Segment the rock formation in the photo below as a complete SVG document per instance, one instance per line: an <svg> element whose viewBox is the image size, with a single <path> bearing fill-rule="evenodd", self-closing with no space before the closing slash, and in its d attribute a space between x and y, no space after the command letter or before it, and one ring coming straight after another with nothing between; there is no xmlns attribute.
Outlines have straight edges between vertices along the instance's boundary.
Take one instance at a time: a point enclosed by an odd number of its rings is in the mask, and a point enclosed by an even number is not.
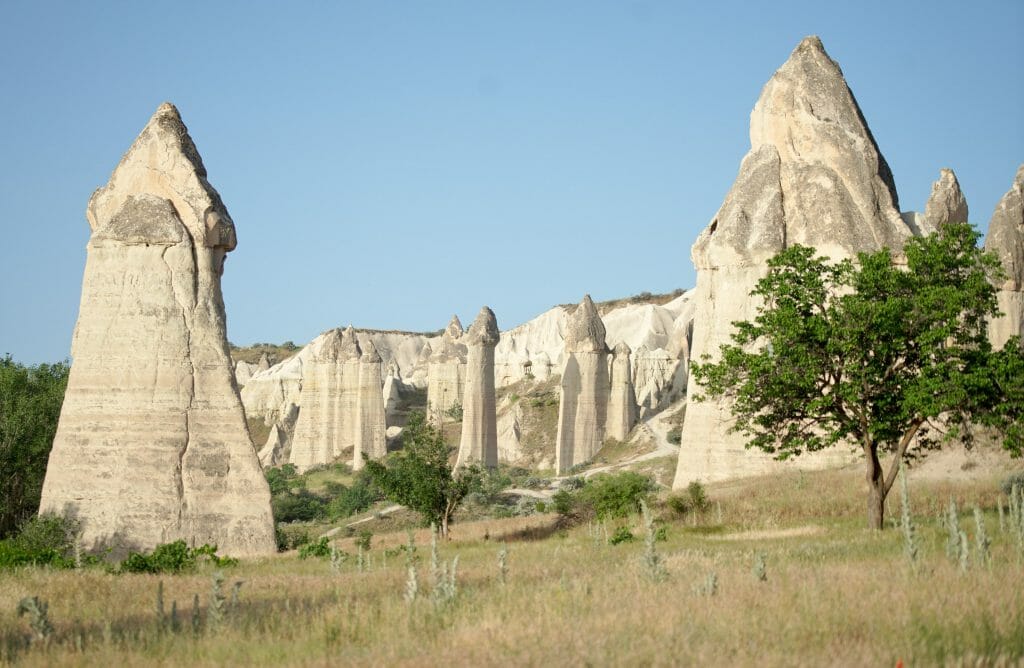
<svg viewBox="0 0 1024 668"><path fill-rule="evenodd" d="M694 244L691 254L698 276L694 299L692 356L698 359L706 353L716 360L720 344L729 342L733 322L754 317L758 303L749 293L766 271L766 261L789 244L798 243L816 247L819 253L837 260L888 246L898 251L914 231L900 216L893 178L836 63L828 57L818 37L807 37L797 47L784 65L768 80L751 114L751 150L742 161L737 179L719 211ZM707 481L763 473L776 465L769 455L745 449L742 435L727 433L732 420L728 402L696 402L694 382L687 382L688 406L674 487L681 488L693 480ZM799 458L800 466L826 465L844 456L837 450Z"/></svg>
<svg viewBox="0 0 1024 668"><path fill-rule="evenodd" d="M265 371L271 367L267 353L263 352L256 366L258 371Z"/></svg>
<svg viewBox="0 0 1024 668"><path fill-rule="evenodd" d="M298 406L294 404L289 404L280 419L271 425L271 430L266 442L259 452L258 457L262 466L265 468L282 465L289 460L291 448L291 442L299 412Z"/></svg>
<svg viewBox="0 0 1024 668"><path fill-rule="evenodd" d="M930 196L926 205L921 233L928 234L936 230L941 226L950 223L961 223L968 222L968 206L957 179L952 169L942 168L940 172L940 177L933 185Z"/></svg>
<svg viewBox="0 0 1024 668"><path fill-rule="evenodd" d="M468 350L463 398L463 419L460 445L456 466L478 463L490 468L497 467L498 461L494 351L500 336L494 313L485 305L463 339Z"/></svg>
<svg viewBox="0 0 1024 668"><path fill-rule="evenodd" d="M626 441L637 419L637 406L633 384L630 360L631 350L624 342L620 342L613 350L610 379L610 391L607 416L607 426L606 435L622 442Z"/></svg>
<svg viewBox="0 0 1024 668"><path fill-rule="evenodd" d="M343 332L336 329L327 332L321 339L311 358L305 364L299 414L289 460L300 472L314 466L330 463L355 442L355 424L357 408L361 351L351 326Z"/></svg>
<svg viewBox="0 0 1024 668"><path fill-rule="evenodd" d="M41 512L70 513L81 521L85 547L116 544L141 550L181 538L193 545L216 543L224 553L241 556L275 552L269 490L250 439L228 349L221 281L225 257L236 245L234 224L216 190L209 184L203 163L175 106L162 104L115 169L107 185L94 192L86 212L91 229L79 316L72 345L74 360L42 491Z"/></svg>
<svg viewBox="0 0 1024 668"><path fill-rule="evenodd" d="M428 420L438 425L447 418L447 413L452 407L461 403L465 375L466 355L466 347L459 341L465 332L457 316L453 316L441 337L438 345L429 359L427 393Z"/></svg>
<svg viewBox="0 0 1024 668"><path fill-rule="evenodd" d="M999 202L993 214L985 241L986 250L996 253L1001 259L1006 278L999 287L997 295L999 307L1003 315L990 323L990 338L996 349L1001 349L1011 336L1024 336L1024 164L1018 168L1013 185Z"/></svg>
<svg viewBox="0 0 1024 668"><path fill-rule="evenodd" d="M564 475L572 466L591 460L604 443L609 393L606 335L605 327L590 296L586 295L568 321L564 337L567 359L562 376L556 447L556 471Z"/></svg>
<svg viewBox="0 0 1024 668"><path fill-rule="evenodd" d="M367 340L366 345L359 362L357 400L352 467L354 471L363 468L365 456L375 459L381 459L386 453L386 437L385 408L381 376L382 360L371 340Z"/></svg>
<svg viewBox="0 0 1024 668"><path fill-rule="evenodd" d="M252 375L257 369L257 365L251 364L241 360L235 363L234 371L236 382L239 387L243 386L248 382Z"/></svg>

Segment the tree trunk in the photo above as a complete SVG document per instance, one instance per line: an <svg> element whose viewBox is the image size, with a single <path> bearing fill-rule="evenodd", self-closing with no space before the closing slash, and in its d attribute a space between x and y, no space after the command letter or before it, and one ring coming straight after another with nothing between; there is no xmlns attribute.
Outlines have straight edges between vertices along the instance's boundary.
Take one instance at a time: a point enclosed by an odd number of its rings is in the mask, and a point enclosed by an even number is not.
<svg viewBox="0 0 1024 668"><path fill-rule="evenodd" d="M868 519L868 525L870 529L880 530L884 529L884 507L886 494L883 470L877 455L877 448L872 444L865 444L864 448L865 452L867 469L866 476L869 488L867 507Z"/></svg>
<svg viewBox="0 0 1024 668"><path fill-rule="evenodd" d="M442 513L441 524L441 538L448 539L449 512L447 509Z"/></svg>

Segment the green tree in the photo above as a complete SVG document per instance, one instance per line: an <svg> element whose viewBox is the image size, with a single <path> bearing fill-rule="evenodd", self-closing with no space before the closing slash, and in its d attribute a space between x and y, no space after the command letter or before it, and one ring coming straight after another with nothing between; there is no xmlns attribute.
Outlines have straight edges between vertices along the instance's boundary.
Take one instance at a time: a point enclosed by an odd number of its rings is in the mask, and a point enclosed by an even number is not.
<svg viewBox="0 0 1024 668"><path fill-rule="evenodd" d="M1000 429L1005 447L1018 456L1022 445L1022 353L1018 340L994 354L987 336L987 320L999 313L991 281L1002 274L997 257L976 247L979 235L968 224L947 225L931 236L908 240L904 250L907 265L897 267L889 250L859 254L857 260L830 264L810 248L794 245L770 260L768 273L751 293L763 302L752 322L736 322L731 344L720 346L721 361L694 363L694 377L706 397L731 400L735 431L749 438L747 444L784 459L843 443L860 448L866 461L869 527L882 529L885 501L904 457L919 456L959 435L970 444L971 420ZM880 454L893 455L888 471L883 470Z"/></svg>
<svg viewBox="0 0 1024 668"><path fill-rule="evenodd" d="M69 369L67 363L26 366L16 363L8 355L0 360L0 539L14 533L21 522L38 511L43 481L66 387Z"/></svg>
<svg viewBox="0 0 1024 668"><path fill-rule="evenodd" d="M366 469L388 499L420 513L426 523L439 525L442 536L447 536L452 516L466 495L480 485L481 470L475 466L463 467L456 473L449 462L450 451L439 430L427 423L423 414L418 412L412 414L402 434L402 449L387 458L384 463L370 460L366 464Z"/></svg>

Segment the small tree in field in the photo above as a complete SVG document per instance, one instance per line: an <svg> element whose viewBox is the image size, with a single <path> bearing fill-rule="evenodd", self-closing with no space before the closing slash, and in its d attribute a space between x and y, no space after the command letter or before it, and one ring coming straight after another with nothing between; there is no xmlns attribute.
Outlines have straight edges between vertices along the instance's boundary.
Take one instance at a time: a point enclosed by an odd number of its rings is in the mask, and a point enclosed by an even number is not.
<svg viewBox="0 0 1024 668"><path fill-rule="evenodd" d="M897 267L889 250L859 254L856 264L848 259L832 265L808 247L793 245L769 261L769 271L751 294L764 301L752 322L736 322L731 345L720 346L721 361L694 363L694 376L706 397L731 399L735 423L732 429L749 437L747 444L785 459L845 442L863 451L869 488L868 525L881 530L885 500L905 456L921 454L958 435L970 443L969 421L993 426L1003 433L1005 447L1017 457L1024 442L1024 358L1018 338L1010 341L1001 352L993 352L987 336L987 319L999 314L991 280L1001 274L998 258L977 248L978 235L968 224L946 225L932 236L910 239L905 246L906 267ZM879 458L885 452L893 456L888 472L884 471Z"/></svg>
<svg viewBox="0 0 1024 668"><path fill-rule="evenodd" d="M479 486L481 471L477 466L463 467L456 473L449 462L450 449L444 441L440 431L427 423L422 413L413 413L402 434L402 450L388 458L386 463L368 461L365 467L388 499L419 512L427 523L433 523L440 527L442 536L447 537L451 517L467 494Z"/></svg>

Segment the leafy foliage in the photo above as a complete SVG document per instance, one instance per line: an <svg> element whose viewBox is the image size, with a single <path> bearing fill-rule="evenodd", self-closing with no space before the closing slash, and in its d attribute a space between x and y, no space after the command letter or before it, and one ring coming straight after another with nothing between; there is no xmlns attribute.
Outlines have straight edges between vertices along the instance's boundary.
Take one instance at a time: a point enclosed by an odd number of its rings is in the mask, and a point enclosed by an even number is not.
<svg viewBox="0 0 1024 668"><path fill-rule="evenodd" d="M750 294L764 301L752 322L736 322L731 344L720 347L721 361L693 364L694 377L707 397L730 399L736 420L733 429L747 436L749 445L784 459L843 443L856 444L865 454L871 486L870 523L881 529L884 500L895 479L898 463L908 454L917 455L955 436L970 438L970 418L1002 430L1006 447L1018 455L1024 438L1020 419L1024 406L1021 371L1024 361L1019 344L1012 343L993 355L987 334L987 320L998 313L992 280L1001 275L997 257L977 248L978 233L966 224L950 224L931 236L910 239L904 248L906 267L897 267L890 250L859 254L856 265L848 259L831 265L808 247L793 245L769 261L769 272ZM877 458L882 451L894 454L894 466L885 475ZM916 439L916 451L907 452Z"/></svg>
<svg viewBox="0 0 1024 668"><path fill-rule="evenodd" d="M615 473L602 473L591 478L582 483L562 487L552 496L552 509L561 515L577 520L595 517L599 519L626 517L640 512L641 504L656 488L654 481L650 478L631 471L622 471Z"/></svg>
<svg viewBox="0 0 1024 668"><path fill-rule="evenodd" d="M73 556L74 544L79 528L78 523L57 515L46 514L41 516L33 517L23 522L16 535L0 542L0 569L29 565L46 566L57 568L71 568L75 566L75 561Z"/></svg>
<svg viewBox="0 0 1024 668"><path fill-rule="evenodd" d="M271 490L271 504L275 522L304 522L326 519L333 521L347 517L362 511L383 497L370 475L364 471L358 472L351 486L333 482L326 483L324 493L318 494L306 489L306 475L299 475L293 465L287 464L279 468L270 468L265 475Z"/></svg>
<svg viewBox="0 0 1024 668"><path fill-rule="evenodd" d="M600 474L591 478L579 492L580 499L591 506L599 519L625 517L640 512L640 502L656 489L652 479L632 471L622 471L614 474Z"/></svg>
<svg viewBox="0 0 1024 668"><path fill-rule="evenodd" d="M21 522L37 512L49 454L55 434L68 377L69 368L67 363L43 364L36 366L24 366L15 362L8 355L0 359L0 539L12 535Z"/></svg>
<svg viewBox="0 0 1024 668"><path fill-rule="evenodd" d="M368 461L364 470L369 473L388 499L420 513L425 524L435 524L441 527L442 534L447 535L448 525L454 512L467 494L479 488L479 483L482 473L477 466L463 467L456 475L449 461L450 449L444 442L442 434L426 421L422 413L413 413L402 434L402 450L389 456L385 463Z"/></svg>
<svg viewBox="0 0 1024 668"><path fill-rule="evenodd" d="M218 567L234 566L238 563L234 558L217 556L217 546L206 544L197 548L189 548L183 539L159 545L149 554L134 552L129 553L128 557L120 564L120 572L125 573L175 573L194 569L200 559L204 557Z"/></svg>

